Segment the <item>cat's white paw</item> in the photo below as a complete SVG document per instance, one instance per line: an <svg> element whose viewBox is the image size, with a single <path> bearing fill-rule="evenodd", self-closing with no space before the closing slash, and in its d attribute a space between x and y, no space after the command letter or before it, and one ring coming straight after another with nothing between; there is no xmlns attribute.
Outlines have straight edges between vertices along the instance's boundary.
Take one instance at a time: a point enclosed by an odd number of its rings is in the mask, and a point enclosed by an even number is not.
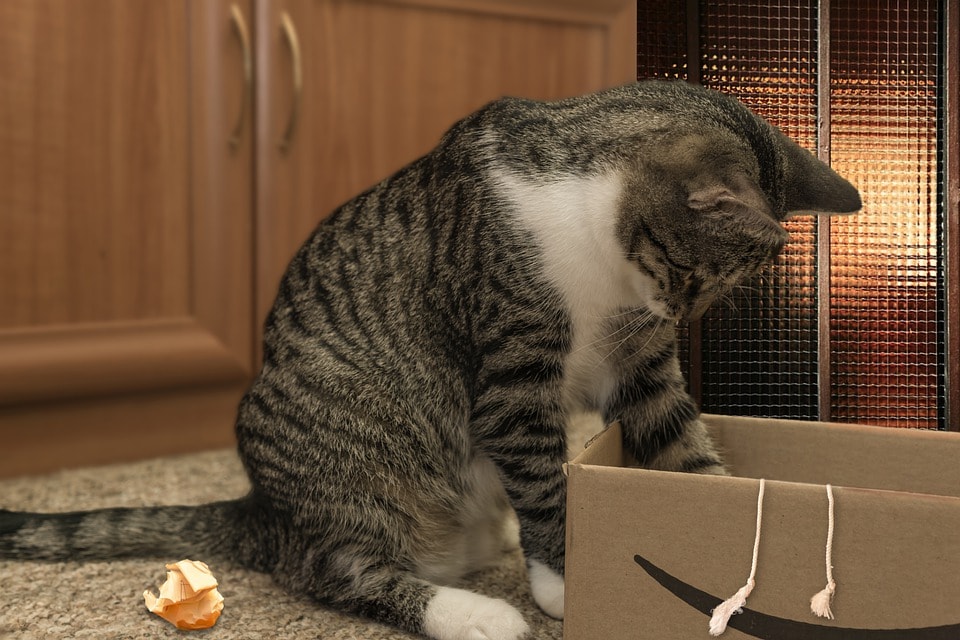
<svg viewBox="0 0 960 640"><path fill-rule="evenodd" d="M535 601L546 614L557 619L564 619L564 579L555 571L542 563L530 559L528 572L532 595Z"/></svg>
<svg viewBox="0 0 960 640"><path fill-rule="evenodd" d="M437 640L518 640L526 635L529 629L522 615L512 606L502 600L491 598L465 590L447 587L439 587L436 594L427 605L424 618L424 631L428 636Z"/></svg>

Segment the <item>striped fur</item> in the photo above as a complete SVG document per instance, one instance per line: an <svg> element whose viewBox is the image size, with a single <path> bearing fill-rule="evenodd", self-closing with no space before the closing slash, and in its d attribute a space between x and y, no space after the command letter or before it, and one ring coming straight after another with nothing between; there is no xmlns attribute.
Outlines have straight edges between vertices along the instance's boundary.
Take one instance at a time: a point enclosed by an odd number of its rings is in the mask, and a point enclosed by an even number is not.
<svg viewBox="0 0 960 640"><path fill-rule="evenodd" d="M240 455L254 487L247 499L207 506L108 510L77 514L28 514L0 511L0 556L52 560L142 554L226 554L273 575L285 586L334 606L435 638L520 638L526 631L525 621L508 604L450 586L462 575L493 561L511 542L512 513L519 522L520 542L531 566L532 593L548 614L563 617L565 485L561 467L589 414L622 422L626 447L643 466L720 474L724 469L684 388L677 359L674 321L696 314L775 255L787 237L779 222L792 211L854 211L861 205L854 188L734 100L684 84L648 82L552 103L503 98L455 124L432 152L345 204L320 225L292 260L265 326L264 367L239 406L237 429ZM150 531L170 527L180 535L156 540Z"/></svg>

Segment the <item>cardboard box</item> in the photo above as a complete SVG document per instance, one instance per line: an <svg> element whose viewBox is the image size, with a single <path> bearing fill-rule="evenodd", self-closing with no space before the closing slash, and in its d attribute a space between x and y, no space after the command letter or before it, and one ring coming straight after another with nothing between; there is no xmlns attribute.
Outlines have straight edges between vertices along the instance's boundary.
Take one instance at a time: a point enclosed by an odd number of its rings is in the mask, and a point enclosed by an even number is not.
<svg viewBox="0 0 960 640"><path fill-rule="evenodd" d="M759 478L766 478L756 584L741 614L733 616L721 638L781 640L960 640L960 434L779 420L703 416L735 477L715 477L627 468L618 425L607 429L568 465L565 617L564 640L682 640L709 639L709 611L744 585L750 573L756 529ZM810 610L810 597L825 587L828 519L827 482L833 486L835 526L831 560L837 586L832 606L835 620L816 617Z"/></svg>

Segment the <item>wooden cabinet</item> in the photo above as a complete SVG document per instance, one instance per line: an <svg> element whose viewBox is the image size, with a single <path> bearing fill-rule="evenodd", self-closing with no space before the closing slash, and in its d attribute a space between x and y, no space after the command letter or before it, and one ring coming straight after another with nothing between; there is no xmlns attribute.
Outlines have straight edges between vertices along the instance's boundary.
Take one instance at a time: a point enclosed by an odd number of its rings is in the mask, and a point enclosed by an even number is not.
<svg viewBox="0 0 960 640"><path fill-rule="evenodd" d="M635 5L625 0L206 0L198 3L181 0L4 0L0 5L0 476L229 445L236 402L256 369L260 328L288 259L313 227L340 203L431 148L451 123L486 102L505 94L547 98L578 94L634 77Z"/></svg>
<svg viewBox="0 0 960 640"><path fill-rule="evenodd" d="M252 290L252 122L248 116L242 144L233 152L227 142L244 99L243 50L231 24L227 2L92 0L4 0L0 5L0 475L187 450L230 442L230 416L253 367Z"/></svg>

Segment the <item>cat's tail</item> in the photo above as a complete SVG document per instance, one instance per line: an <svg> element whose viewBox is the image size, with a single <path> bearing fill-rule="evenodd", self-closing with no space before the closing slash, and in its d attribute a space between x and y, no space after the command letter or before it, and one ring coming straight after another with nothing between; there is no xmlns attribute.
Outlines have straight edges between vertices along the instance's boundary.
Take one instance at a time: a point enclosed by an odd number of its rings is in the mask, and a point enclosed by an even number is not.
<svg viewBox="0 0 960 640"><path fill-rule="evenodd" d="M0 558L28 560L94 560L127 557L236 557L239 552L259 547L252 537L257 535L258 510L254 499L249 496L241 499L193 506L125 507L63 513L37 513L0 510ZM255 564L253 558L237 558Z"/></svg>

